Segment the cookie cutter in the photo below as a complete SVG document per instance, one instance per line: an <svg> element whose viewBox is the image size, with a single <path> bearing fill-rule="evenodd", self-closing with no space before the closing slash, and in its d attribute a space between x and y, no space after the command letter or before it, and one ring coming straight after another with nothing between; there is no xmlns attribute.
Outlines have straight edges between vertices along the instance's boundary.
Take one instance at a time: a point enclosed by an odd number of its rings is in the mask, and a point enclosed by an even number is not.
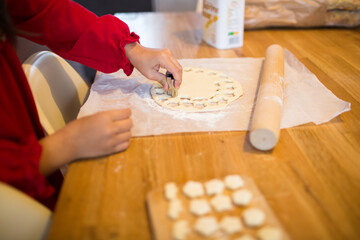
<svg viewBox="0 0 360 240"><path fill-rule="evenodd" d="M167 93L167 94L173 97L177 97L178 95L178 90L179 89L175 88L175 80L172 73L168 72L166 72L166 81L169 87Z"/></svg>

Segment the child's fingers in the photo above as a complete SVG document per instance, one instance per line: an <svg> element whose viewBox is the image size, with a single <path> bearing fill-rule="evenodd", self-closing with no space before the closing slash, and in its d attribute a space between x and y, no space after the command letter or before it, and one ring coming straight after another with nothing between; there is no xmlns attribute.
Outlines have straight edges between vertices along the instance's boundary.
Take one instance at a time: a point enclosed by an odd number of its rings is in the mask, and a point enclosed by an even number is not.
<svg viewBox="0 0 360 240"><path fill-rule="evenodd" d="M168 72L172 73L175 80L175 87L178 88L180 87L182 79L182 68L180 64L176 63L177 61L176 59L170 56L165 57L167 58L161 60L161 66L167 70Z"/></svg>
<svg viewBox="0 0 360 240"><path fill-rule="evenodd" d="M132 129L133 124L132 120L130 118L126 118L128 119L119 120L116 122L114 123L116 124L115 127L115 132L118 134L125 132L130 131L131 127Z"/></svg>
<svg viewBox="0 0 360 240"><path fill-rule="evenodd" d="M166 91L167 91L169 87L166 81L166 76L162 73L159 72L154 69L151 73L146 76L148 78L152 80L154 80L158 82L163 86L165 92Z"/></svg>
<svg viewBox="0 0 360 240"><path fill-rule="evenodd" d="M130 117L131 115L131 110L129 108L126 108L122 109L116 109L107 111L111 114L111 118L114 122L115 121L126 119Z"/></svg>
<svg viewBox="0 0 360 240"><path fill-rule="evenodd" d="M171 55L170 57L169 57L173 64L175 65L176 69L172 74L173 74L175 81L175 87L178 88L180 87L182 80L182 67L178 61Z"/></svg>

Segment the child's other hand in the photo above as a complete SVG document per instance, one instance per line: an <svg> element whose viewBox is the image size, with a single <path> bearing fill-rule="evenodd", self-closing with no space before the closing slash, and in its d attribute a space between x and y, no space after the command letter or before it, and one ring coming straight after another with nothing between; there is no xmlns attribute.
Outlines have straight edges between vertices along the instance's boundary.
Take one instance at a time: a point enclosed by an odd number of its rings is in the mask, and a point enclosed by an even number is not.
<svg viewBox="0 0 360 240"><path fill-rule="evenodd" d="M131 134L132 121L130 118L131 113L130 109L120 109L116 110L111 110L102 112L73 121L67 126L72 128L71 133L76 143L76 158L93 157L110 154L116 152L122 151L128 148L130 142Z"/></svg>
<svg viewBox="0 0 360 240"><path fill-rule="evenodd" d="M102 156L122 151L128 148L130 142L131 134L132 121L130 118L131 113L130 109L120 109L118 110L111 110L102 112L75 120L71 122L59 131L40 140L40 144L42 145L42 153L39 166L41 172L46 176L68 163L77 159L96 157Z"/></svg>
<svg viewBox="0 0 360 240"><path fill-rule="evenodd" d="M135 42L135 43L126 44L125 49L127 57L133 66L139 70L144 76L152 80L156 80L163 85L165 91L169 90L166 81L166 76L158 71L160 68L164 68L169 72L173 74L175 81L175 87L179 89L182 79L182 68L176 59L168 49L158 49L146 48Z"/></svg>

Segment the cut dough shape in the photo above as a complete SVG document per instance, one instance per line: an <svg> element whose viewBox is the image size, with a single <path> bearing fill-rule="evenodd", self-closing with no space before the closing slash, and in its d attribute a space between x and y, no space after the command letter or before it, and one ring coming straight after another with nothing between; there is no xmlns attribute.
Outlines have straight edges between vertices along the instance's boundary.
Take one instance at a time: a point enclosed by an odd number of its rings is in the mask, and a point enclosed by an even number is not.
<svg viewBox="0 0 360 240"><path fill-rule="evenodd" d="M167 100L167 105L170 106L179 106L180 102L176 100L169 100L168 102Z"/></svg>
<svg viewBox="0 0 360 240"><path fill-rule="evenodd" d="M230 197L226 195L220 195L222 194L218 195L217 195L211 199L211 204L217 212L221 212L228 211L232 209L232 205Z"/></svg>
<svg viewBox="0 0 360 240"><path fill-rule="evenodd" d="M161 91L162 86L158 83L154 83L150 91L152 98L161 106L172 109L193 112L203 112L220 110L225 108L229 104L243 95L243 90L241 84L228 76L222 72L208 69L185 67L183 71L182 79L182 83L179 89L178 96L176 97L171 97L164 92ZM212 103L208 105L208 103L215 95L222 100L217 102L217 104ZM177 104L168 104L167 101L176 100ZM194 104L187 102L179 101L185 99Z"/></svg>
<svg viewBox="0 0 360 240"><path fill-rule="evenodd" d="M188 95L180 95L179 98L182 99L190 100L190 96Z"/></svg>
<svg viewBox="0 0 360 240"><path fill-rule="evenodd" d="M268 226L261 228L257 233L258 238L261 240L281 240L282 238L282 231L280 229L273 227Z"/></svg>
<svg viewBox="0 0 360 240"><path fill-rule="evenodd" d="M234 192L232 196L234 204L238 206L246 206L250 203L252 199L252 195L251 191L250 191L246 189L242 189L240 190L236 190L238 191Z"/></svg>
<svg viewBox="0 0 360 240"><path fill-rule="evenodd" d="M227 177L226 175L224 182L225 182L225 186L229 189L234 190L244 186L244 182L240 175L229 175Z"/></svg>
<svg viewBox="0 0 360 240"><path fill-rule="evenodd" d="M205 183L205 187L207 195L212 195L219 194L223 193L224 189L224 185L223 181L217 179L213 179L213 180L208 181Z"/></svg>
<svg viewBox="0 0 360 240"><path fill-rule="evenodd" d="M160 95L154 98L157 100L155 101L164 102L171 98L169 95L163 94L164 95Z"/></svg>
<svg viewBox="0 0 360 240"><path fill-rule="evenodd" d="M246 234L242 236L235 239L233 240L257 240L249 234Z"/></svg>
<svg viewBox="0 0 360 240"><path fill-rule="evenodd" d="M184 186L183 188L183 192L187 197L191 198L200 197L204 195L204 190L202 184L199 182L192 181L188 181Z"/></svg>
<svg viewBox="0 0 360 240"><path fill-rule="evenodd" d="M190 229L189 224L186 220L180 220L176 222L175 222L173 226L173 232L172 234L174 239L177 240L181 240L186 239L186 236L190 233Z"/></svg>
<svg viewBox="0 0 360 240"><path fill-rule="evenodd" d="M226 233L230 235L241 231L243 228L241 221L239 217L230 216L226 216L224 217L223 217L220 223L220 228Z"/></svg>
<svg viewBox="0 0 360 240"><path fill-rule="evenodd" d="M180 200L178 199L174 199L176 200L172 200L169 204L168 213L168 217L174 220L178 218L183 208L182 209L182 204Z"/></svg>
<svg viewBox="0 0 360 240"><path fill-rule="evenodd" d="M264 223L265 219L265 215L263 211L261 209L257 208L250 208L245 210L244 210L242 214L246 226L251 227L258 227L262 225Z"/></svg>
<svg viewBox="0 0 360 240"><path fill-rule="evenodd" d="M208 237L215 233L219 228L219 225L215 217L211 216L207 217L200 217L196 222L194 227L197 232L206 237Z"/></svg>
<svg viewBox="0 0 360 240"><path fill-rule="evenodd" d="M186 107L193 106L193 102L189 100L184 100L180 103L182 103L182 105Z"/></svg>
<svg viewBox="0 0 360 240"><path fill-rule="evenodd" d="M160 88L155 88L154 91L156 94L164 94L164 92L165 94L164 89Z"/></svg>
<svg viewBox="0 0 360 240"><path fill-rule="evenodd" d="M211 208L207 200L205 199L194 199L196 200L191 200L190 205L190 212L197 216L201 216L206 214L210 212L211 210Z"/></svg>
<svg viewBox="0 0 360 240"><path fill-rule="evenodd" d="M175 183L171 182L165 185L165 196L167 200L171 200L175 199L177 195L178 189Z"/></svg>

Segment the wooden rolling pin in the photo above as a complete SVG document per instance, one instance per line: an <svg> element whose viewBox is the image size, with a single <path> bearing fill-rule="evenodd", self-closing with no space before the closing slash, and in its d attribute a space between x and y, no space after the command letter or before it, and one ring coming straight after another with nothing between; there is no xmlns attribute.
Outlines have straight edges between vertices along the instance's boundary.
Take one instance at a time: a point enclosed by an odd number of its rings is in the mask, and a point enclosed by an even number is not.
<svg viewBox="0 0 360 240"><path fill-rule="evenodd" d="M250 132L250 142L257 149L266 151L274 148L278 141L280 133L280 124L282 112L283 100L283 90L284 68L284 49L278 45L271 45L266 52L259 88L254 110Z"/></svg>

